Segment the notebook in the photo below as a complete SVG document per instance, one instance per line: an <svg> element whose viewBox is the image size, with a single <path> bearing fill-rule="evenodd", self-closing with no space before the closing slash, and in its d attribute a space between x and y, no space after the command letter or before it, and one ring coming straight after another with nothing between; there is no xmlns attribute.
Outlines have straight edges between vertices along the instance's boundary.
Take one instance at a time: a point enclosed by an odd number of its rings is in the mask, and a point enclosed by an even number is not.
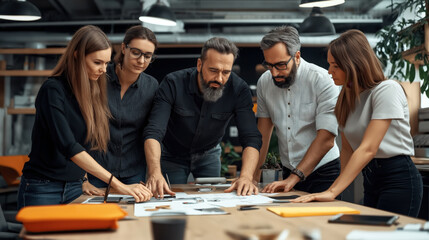
<svg viewBox="0 0 429 240"><path fill-rule="evenodd" d="M292 217L311 216L334 215L341 213L354 214L360 214L360 211L349 207L342 207L336 206L338 207L270 207L266 209L274 213L283 217Z"/></svg>
<svg viewBox="0 0 429 240"><path fill-rule="evenodd" d="M22 222L25 228L29 232L48 232L67 231L88 230L111 229L118 229L117 220L124 218L128 214L116 204L69 204L67 205L28 206L21 209L18 213L16 217L18 221Z"/></svg>

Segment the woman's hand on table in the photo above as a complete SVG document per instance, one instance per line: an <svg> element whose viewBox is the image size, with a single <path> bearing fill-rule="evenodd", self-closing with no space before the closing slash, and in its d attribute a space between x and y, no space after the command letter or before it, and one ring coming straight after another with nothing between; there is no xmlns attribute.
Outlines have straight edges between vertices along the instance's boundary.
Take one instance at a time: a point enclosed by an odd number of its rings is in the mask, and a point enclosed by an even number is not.
<svg viewBox="0 0 429 240"><path fill-rule="evenodd" d="M120 189L115 189L121 194L130 195L134 197L137 203L138 202L142 202L149 201L153 195L152 194L150 190L142 184L138 183L139 184L132 184L128 185L122 184L121 185Z"/></svg>
<svg viewBox="0 0 429 240"><path fill-rule="evenodd" d="M85 195L86 195L93 196L91 195L100 196L104 196L104 192L106 191L101 190L93 185L88 181L84 181L86 182L82 183L82 190Z"/></svg>
<svg viewBox="0 0 429 240"><path fill-rule="evenodd" d="M335 194L328 190L320 193L318 193L305 195L295 199L290 200L291 202L298 203L304 203L314 201L319 201L323 202L334 201L336 196L335 195Z"/></svg>

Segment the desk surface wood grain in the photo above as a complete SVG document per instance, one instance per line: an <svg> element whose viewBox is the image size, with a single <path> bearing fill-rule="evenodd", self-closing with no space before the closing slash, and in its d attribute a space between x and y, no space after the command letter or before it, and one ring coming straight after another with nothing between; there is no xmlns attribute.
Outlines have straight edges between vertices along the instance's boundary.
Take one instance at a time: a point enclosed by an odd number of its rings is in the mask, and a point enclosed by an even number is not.
<svg viewBox="0 0 429 240"><path fill-rule="evenodd" d="M231 214L227 215L187 216L187 223L185 237L186 240L205 240L210 239L217 240L230 239L226 233L227 230L242 232L254 232L258 233L271 232L279 232L285 229L289 230L288 240L298 240L305 239L300 232L304 229L319 229L321 232L322 239L345 239L348 233L356 229L361 230L384 231L393 230L408 223L424 223L425 221L421 219L412 218L401 215L398 221L398 225L386 227L344 224L334 224L326 222L333 216L321 216L305 217L283 218L269 211L263 206L258 206L258 210L239 211L235 208L223 208ZM38 234L27 234L24 228L20 236L27 239L97 239L110 240L125 239L129 240L134 239L152 239L150 220L148 217L141 217L136 220L123 220L119 221L119 228L115 231L78 232ZM332 202L292 203L284 203L280 206L294 207L303 206L346 206L360 210L362 214L392 215L392 213L342 201L336 201ZM132 204L120 204L128 213L133 218L134 208ZM178 186L174 188L185 189L187 193L195 194L192 187ZM301 195L306 193L294 191L295 192L281 193L281 195ZM74 202L79 203L89 197L87 196L82 196Z"/></svg>

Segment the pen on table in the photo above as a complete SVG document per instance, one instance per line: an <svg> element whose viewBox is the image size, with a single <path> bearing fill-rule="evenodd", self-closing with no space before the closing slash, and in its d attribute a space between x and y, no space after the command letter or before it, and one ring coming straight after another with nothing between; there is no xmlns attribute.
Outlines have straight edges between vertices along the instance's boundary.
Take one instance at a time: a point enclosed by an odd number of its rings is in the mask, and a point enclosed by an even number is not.
<svg viewBox="0 0 429 240"><path fill-rule="evenodd" d="M171 186L168 176L168 174L164 174L166 175L166 179L169 187L171 191Z"/></svg>

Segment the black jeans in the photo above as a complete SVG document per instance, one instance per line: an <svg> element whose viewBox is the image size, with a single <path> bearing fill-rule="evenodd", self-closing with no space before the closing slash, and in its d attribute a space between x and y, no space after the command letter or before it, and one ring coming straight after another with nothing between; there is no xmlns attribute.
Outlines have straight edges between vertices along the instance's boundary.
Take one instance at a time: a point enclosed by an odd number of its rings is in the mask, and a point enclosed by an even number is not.
<svg viewBox="0 0 429 240"><path fill-rule="evenodd" d="M413 217L417 217L419 212L423 193L423 185L421 176L414 164L409 156L400 155L393 157L384 159L378 158L374 158L362 171L364 179L364 205L370 207L410 216Z"/></svg>
<svg viewBox="0 0 429 240"><path fill-rule="evenodd" d="M339 175L341 170L340 162L339 158L327 163L319 168L308 176L305 181L298 182L294 187L294 189L311 193L317 193L322 192L328 189L336 179ZM287 168L283 167L283 180L290 176L291 171ZM339 197L340 199L340 194Z"/></svg>

